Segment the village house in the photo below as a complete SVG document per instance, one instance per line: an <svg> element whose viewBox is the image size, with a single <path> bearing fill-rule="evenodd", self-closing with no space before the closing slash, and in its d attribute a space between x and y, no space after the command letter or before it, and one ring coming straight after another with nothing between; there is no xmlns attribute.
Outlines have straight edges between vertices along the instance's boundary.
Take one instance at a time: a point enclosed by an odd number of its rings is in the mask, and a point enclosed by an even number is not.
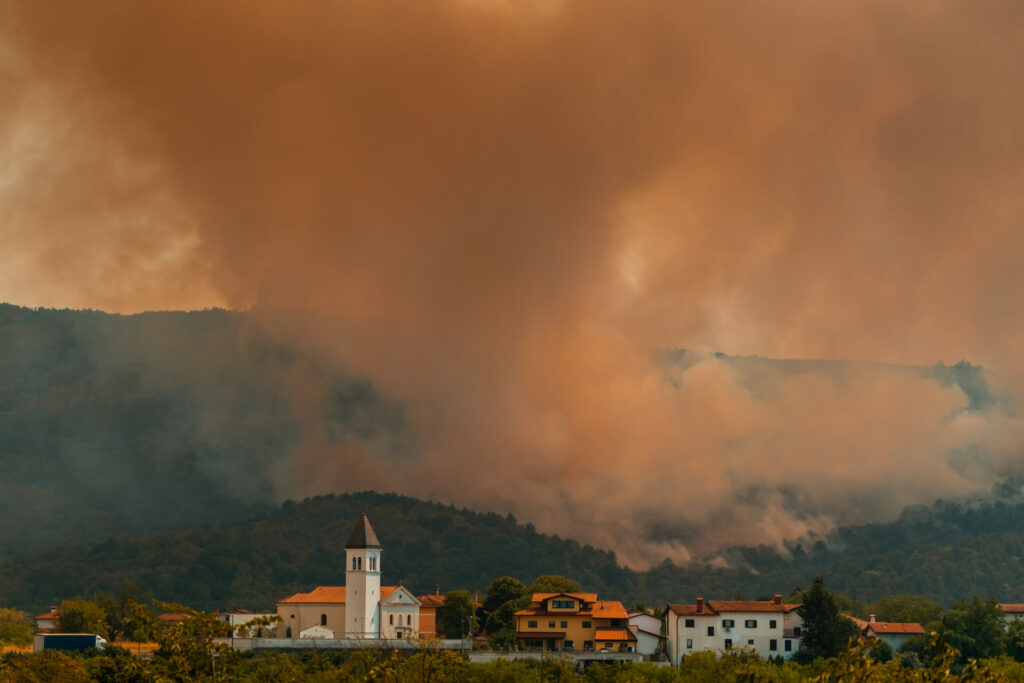
<svg viewBox="0 0 1024 683"><path fill-rule="evenodd" d="M628 626L628 615L621 602L598 600L595 593L534 593L530 607L515 613L517 637L520 648L562 651L636 652L637 639Z"/></svg>
<svg viewBox="0 0 1024 683"><path fill-rule="evenodd" d="M1024 603L1000 603L999 607L1003 613L1004 620L1007 624L1018 619L1024 618Z"/></svg>
<svg viewBox="0 0 1024 683"><path fill-rule="evenodd" d="M872 614L868 622L859 622L858 625L863 624L861 631L861 637L868 639L878 639L890 645L895 652L905 641L913 637L925 635L925 630L919 623L876 622L876 615Z"/></svg>
<svg viewBox="0 0 1024 683"><path fill-rule="evenodd" d="M380 586L382 546L364 513L356 525L346 545L346 586L320 586L307 593L298 593L277 602L277 613L282 619L278 634L292 638L336 638L405 639L418 637L420 630L420 601L403 586Z"/></svg>
<svg viewBox="0 0 1024 683"><path fill-rule="evenodd" d="M44 613L36 616L34 618L38 632L51 632L56 626L59 615L59 610L58 606L51 606L49 612Z"/></svg>
<svg viewBox="0 0 1024 683"><path fill-rule="evenodd" d="M652 657L662 652L665 639L661 632L663 627L663 620L647 612L636 610L632 610L627 613L628 627L637 639L637 651L647 657Z"/></svg>
<svg viewBox="0 0 1024 683"><path fill-rule="evenodd" d="M255 631L260 628L254 629L243 628L245 624L254 620L265 620L266 618L276 616L275 614L259 613L244 609L234 609L229 611L225 611L220 613L221 620L229 624L232 628L232 634L239 637L243 632L249 634L250 630ZM276 632L276 627L265 627L265 631ZM250 634L255 636L255 632Z"/></svg>
<svg viewBox="0 0 1024 683"><path fill-rule="evenodd" d="M782 655L784 659L789 659L799 649L802 621L796 610L799 605L783 603L781 594L776 594L771 601L706 601L698 597L694 605L668 604L664 616L665 623L666 649L670 662L676 667L685 654L706 650L720 653L735 648L748 648L765 657Z"/></svg>
<svg viewBox="0 0 1024 683"><path fill-rule="evenodd" d="M430 638L437 637L437 628L436 624L437 610L443 605L445 597L440 591L440 587L435 585L435 591L431 594L416 596L420 603L419 614L419 634L420 638Z"/></svg>

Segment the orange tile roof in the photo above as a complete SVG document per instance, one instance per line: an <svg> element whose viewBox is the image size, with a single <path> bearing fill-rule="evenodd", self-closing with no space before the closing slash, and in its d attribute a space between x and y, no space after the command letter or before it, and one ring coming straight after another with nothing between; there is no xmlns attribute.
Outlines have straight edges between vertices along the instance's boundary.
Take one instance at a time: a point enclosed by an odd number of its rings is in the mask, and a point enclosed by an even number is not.
<svg viewBox="0 0 1024 683"><path fill-rule="evenodd" d="M38 620L45 620L56 619L58 618L58 614L53 613L49 612L33 617L33 619Z"/></svg>
<svg viewBox="0 0 1024 683"><path fill-rule="evenodd" d="M564 596L576 598L584 602L593 602L597 601L597 593L534 593L532 597L532 602L542 602L545 600L558 596Z"/></svg>
<svg viewBox="0 0 1024 683"><path fill-rule="evenodd" d="M1001 610L1005 613L1024 613L1024 603L1000 603L999 606Z"/></svg>
<svg viewBox="0 0 1024 683"><path fill-rule="evenodd" d="M621 602L617 601L598 601L593 605L592 614L594 618L624 619L628 618L627 612Z"/></svg>
<svg viewBox="0 0 1024 683"><path fill-rule="evenodd" d="M308 593L298 593L277 602L277 604L346 604L346 586L320 586ZM381 601L386 599L399 587L395 586L381 586Z"/></svg>
<svg viewBox="0 0 1024 683"><path fill-rule="evenodd" d="M427 595L417 596L417 598L421 603L421 607L434 608L442 606L444 601L445 595L429 594Z"/></svg>
<svg viewBox="0 0 1024 683"><path fill-rule="evenodd" d="M709 600L706 604L712 607L717 613L728 612L789 612L800 606L793 603L793 605L773 602L775 601L713 601Z"/></svg>
<svg viewBox="0 0 1024 683"><path fill-rule="evenodd" d="M190 618L189 615L182 614L178 613L167 613L156 616L158 620L176 622L184 621Z"/></svg>
<svg viewBox="0 0 1024 683"><path fill-rule="evenodd" d="M596 641L635 641L636 639L632 632L627 629L613 629L597 628L594 639Z"/></svg>
<svg viewBox="0 0 1024 683"><path fill-rule="evenodd" d="M694 616L716 616L717 612L708 605L705 604L702 611L698 612L696 605L668 604L667 606L670 611L677 615Z"/></svg>
<svg viewBox="0 0 1024 683"><path fill-rule="evenodd" d="M923 635L925 632L922 626L917 623L907 623L879 622L870 622L866 628L877 634L893 633L898 634L916 634Z"/></svg>
<svg viewBox="0 0 1024 683"><path fill-rule="evenodd" d="M677 615L694 616L715 616L727 612L750 612L781 613L793 611L800 606L796 604L777 603L773 601L718 601L708 600L703 603L702 611L698 611L696 605L689 605L671 604L667 605L668 609Z"/></svg>

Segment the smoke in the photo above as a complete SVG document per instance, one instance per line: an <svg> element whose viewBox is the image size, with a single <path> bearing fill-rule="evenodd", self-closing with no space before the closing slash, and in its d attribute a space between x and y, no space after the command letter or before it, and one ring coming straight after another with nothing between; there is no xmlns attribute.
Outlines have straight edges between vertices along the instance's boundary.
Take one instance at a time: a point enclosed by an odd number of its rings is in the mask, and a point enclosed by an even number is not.
<svg viewBox="0 0 1024 683"><path fill-rule="evenodd" d="M0 3L0 153L12 162L0 172L0 297L23 303L133 310L218 305L253 309L270 329L371 377L379 390L407 405L420 442L405 458L382 457L356 440L331 438L313 392L293 387L310 423L278 480L287 493L378 488L514 513L543 528L614 548L630 564L707 554L728 543L776 542L843 523L890 518L904 505L976 491L1020 469L1021 426L1011 408L1024 383L1017 351L1024 339L1021 310L1024 113L1024 8L1019 3L751 2L414 1L138 3ZM960 386L897 370L790 374L767 367L753 374L712 355L701 356L672 381L651 350L682 347L742 354L923 364L967 358L995 371L1000 407L974 411ZM298 309L366 323L344 331L287 313Z"/></svg>

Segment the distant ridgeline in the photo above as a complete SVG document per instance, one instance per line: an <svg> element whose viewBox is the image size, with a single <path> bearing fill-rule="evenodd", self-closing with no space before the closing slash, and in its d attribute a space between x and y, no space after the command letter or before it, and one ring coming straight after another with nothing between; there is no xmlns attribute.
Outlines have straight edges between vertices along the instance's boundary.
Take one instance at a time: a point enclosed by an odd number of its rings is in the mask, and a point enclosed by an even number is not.
<svg viewBox="0 0 1024 683"><path fill-rule="evenodd" d="M937 364L930 366L917 366L845 360L778 359L755 356L732 356L721 353L710 354L682 349L660 350L655 353L655 359L665 368L671 380L678 383L683 373L690 367L704 358L711 356L737 370L742 378L754 389L773 373L784 376L811 374L838 377L845 374L861 376L871 373L903 373L935 381L944 386L958 385L968 399L967 410L980 412L997 404L997 399L991 392L986 379L984 368L962 360L954 365Z"/></svg>
<svg viewBox="0 0 1024 683"><path fill-rule="evenodd" d="M312 387L325 409L315 418L335 436L361 440L368 448L402 450L414 441L404 421L401 406L380 396L367 380L347 376L327 361L272 340L251 314L222 311L164 312L125 316L90 311L38 310L0 305L0 559L34 548L248 517L284 496L275 495L274 465L284 459L303 429L289 395L290 386Z"/></svg>
<svg viewBox="0 0 1024 683"><path fill-rule="evenodd" d="M839 529L821 542L793 547L788 558L769 548L733 548L722 555L734 569L720 569L704 563L680 567L667 562L644 573L618 567L614 554L539 532L509 516L472 512L400 496L369 493L319 497L288 504L254 520L142 536L111 538L107 541L33 552L0 566L0 603L38 610L63 598L103 591L116 593L126 580L164 600L179 601L201 609L271 607L274 599L321 584L344 583L344 540L353 520L364 511L372 518L387 552L383 581L403 583L416 593L461 588L483 591L492 579L508 574L527 582L542 574L562 574L576 579L587 589L630 603L692 602L695 597L732 598L738 591L752 599L809 586L816 575L824 576L830 589L867 602L886 594L917 593L945 603L973 594L992 595L1006 602L1024 602L1024 503L1019 482L1008 482L995 493L1004 499L972 504L942 503L909 509L896 522Z"/></svg>

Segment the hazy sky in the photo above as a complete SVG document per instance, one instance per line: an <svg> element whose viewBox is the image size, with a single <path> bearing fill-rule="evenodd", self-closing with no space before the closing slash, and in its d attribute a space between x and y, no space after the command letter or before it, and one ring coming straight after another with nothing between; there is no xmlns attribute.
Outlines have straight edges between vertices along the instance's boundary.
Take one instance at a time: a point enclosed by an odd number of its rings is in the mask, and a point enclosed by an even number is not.
<svg viewBox="0 0 1024 683"><path fill-rule="evenodd" d="M0 299L29 306L88 307L122 312L215 306L302 310L387 321L387 334L343 347L308 327L278 326L283 337L332 353L410 405L426 448L421 460L398 467L369 458L356 444L326 444L312 424L293 491L381 488L517 513L549 529L617 548L636 563L733 542L773 541L842 522L891 517L902 505L973 492L1020 468L1021 426L1010 407L1024 388L1024 270L1018 264L1024 245L1024 6L1019 2L662 1L340 0L305 2L0 2ZM918 364L967 360L985 365L1005 407L990 414L967 413L961 391L897 372L765 378L756 386L713 357L697 362L674 387L648 353L665 346L779 357L838 358ZM681 538L660 545L645 538L651 526L700 527L699 549ZM979 454L969 466L951 464L950 452Z"/></svg>

